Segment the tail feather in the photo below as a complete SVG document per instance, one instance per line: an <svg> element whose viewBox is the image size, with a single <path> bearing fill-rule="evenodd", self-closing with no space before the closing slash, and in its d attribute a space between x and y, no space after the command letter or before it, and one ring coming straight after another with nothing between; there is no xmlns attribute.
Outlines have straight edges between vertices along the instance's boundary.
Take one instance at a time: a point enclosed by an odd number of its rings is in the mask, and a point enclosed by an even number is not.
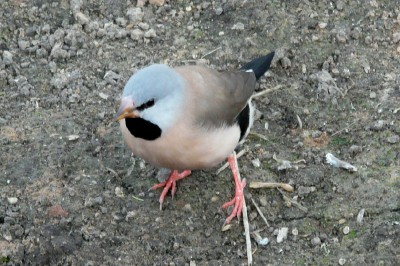
<svg viewBox="0 0 400 266"><path fill-rule="evenodd" d="M265 72L269 69L275 53L276 52L272 52L267 55L257 58L253 60L241 67L242 70L251 70L253 71L255 75L257 80L262 76L263 76Z"/></svg>

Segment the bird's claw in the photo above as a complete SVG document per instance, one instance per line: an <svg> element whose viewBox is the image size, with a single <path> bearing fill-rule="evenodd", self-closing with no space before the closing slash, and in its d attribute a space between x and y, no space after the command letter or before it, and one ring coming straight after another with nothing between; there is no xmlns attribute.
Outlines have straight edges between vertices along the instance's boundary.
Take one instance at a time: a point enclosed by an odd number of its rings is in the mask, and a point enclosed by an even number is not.
<svg viewBox="0 0 400 266"><path fill-rule="evenodd" d="M171 173L167 180L158 184L153 185L149 190L154 190L159 188L164 187L159 199L160 205L160 210L162 210L162 208L165 197L170 189L171 189L171 194L173 199L176 192L176 181L177 181L186 177L191 174L191 170L186 170L180 173L175 170L171 172Z"/></svg>
<svg viewBox="0 0 400 266"><path fill-rule="evenodd" d="M239 186L236 186L235 193L235 197L230 201L222 205L222 208L226 208L232 205L234 205L234 207L231 213L226 219L223 226L230 223L233 218L236 217L240 218L242 211L243 204L244 200L243 197L244 197L243 190L245 188L246 184L246 179L243 179L240 184Z"/></svg>

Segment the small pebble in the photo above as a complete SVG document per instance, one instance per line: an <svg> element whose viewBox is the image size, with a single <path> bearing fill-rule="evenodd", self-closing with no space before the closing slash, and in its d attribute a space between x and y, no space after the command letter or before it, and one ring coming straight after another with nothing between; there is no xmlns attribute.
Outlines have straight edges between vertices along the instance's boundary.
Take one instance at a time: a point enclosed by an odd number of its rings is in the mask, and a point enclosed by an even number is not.
<svg viewBox="0 0 400 266"><path fill-rule="evenodd" d="M125 196L122 188L120 187L116 187L115 190L115 194L117 197L121 197L121 198Z"/></svg>
<svg viewBox="0 0 400 266"><path fill-rule="evenodd" d="M299 186L297 190L298 191L298 195L301 196L307 195L311 193L316 191L316 188L313 186L309 187Z"/></svg>
<svg viewBox="0 0 400 266"><path fill-rule="evenodd" d="M357 145L352 145L349 149L349 153L354 155L360 153L362 151L362 147Z"/></svg>
<svg viewBox="0 0 400 266"><path fill-rule="evenodd" d="M5 65L9 65L12 64L13 60L13 56L11 52L5 50L4 52L3 50L3 61Z"/></svg>
<svg viewBox="0 0 400 266"><path fill-rule="evenodd" d="M400 31L396 31L398 32L393 33L393 39L394 43L396 43L400 42Z"/></svg>
<svg viewBox="0 0 400 266"><path fill-rule="evenodd" d="M265 196L260 196L259 201L262 207L263 206L264 207L268 205L267 197Z"/></svg>
<svg viewBox="0 0 400 266"><path fill-rule="evenodd" d="M349 69L345 68L344 68L342 73L344 77L350 77L350 73L351 74Z"/></svg>
<svg viewBox="0 0 400 266"><path fill-rule="evenodd" d="M157 36L156 33L156 31L154 29L150 29L144 33L144 37L147 38L153 38Z"/></svg>
<svg viewBox="0 0 400 266"><path fill-rule="evenodd" d="M222 233L223 232L230 230L232 228L232 224L228 224L224 225L221 229Z"/></svg>
<svg viewBox="0 0 400 266"><path fill-rule="evenodd" d="M259 159L258 158L251 161L253 166L256 168L260 167L261 163Z"/></svg>
<svg viewBox="0 0 400 266"><path fill-rule="evenodd" d="M307 68L305 64L302 64L302 72L304 75L307 71Z"/></svg>
<svg viewBox="0 0 400 266"><path fill-rule="evenodd" d="M326 22L320 22L319 24L318 22L318 26L321 30L322 29L326 28L327 24Z"/></svg>
<svg viewBox="0 0 400 266"><path fill-rule="evenodd" d="M259 214L255 211L254 211L250 213L249 218L252 222L258 215Z"/></svg>
<svg viewBox="0 0 400 266"><path fill-rule="evenodd" d="M361 223L362 225L364 216L365 212L365 209L361 209L358 214L357 217L357 221L360 225Z"/></svg>
<svg viewBox="0 0 400 266"><path fill-rule="evenodd" d="M338 263L340 264L338 265L344 265L346 263L346 259L344 258L340 258Z"/></svg>
<svg viewBox="0 0 400 266"><path fill-rule="evenodd" d="M379 120L375 122L371 125L371 129L376 130L377 130L377 131L382 129L385 124L385 121L383 120Z"/></svg>
<svg viewBox="0 0 400 266"><path fill-rule="evenodd" d="M292 229L292 235L297 236L298 234L299 233L297 228L293 228L295 229Z"/></svg>
<svg viewBox="0 0 400 266"><path fill-rule="evenodd" d="M118 17L116 20L116 22L119 26L124 27L126 26L127 22L127 20L126 19L122 17ZM140 26L141 22L140 24L139 22L139 28Z"/></svg>
<svg viewBox="0 0 400 266"><path fill-rule="evenodd" d="M70 135L67 137L69 141L73 141L79 139L79 135Z"/></svg>
<svg viewBox="0 0 400 266"><path fill-rule="evenodd" d="M20 40L19 42L18 40L18 45L21 50L25 50L30 46L30 42L28 41Z"/></svg>
<svg viewBox="0 0 400 266"><path fill-rule="evenodd" d="M49 24L45 24L44 26L43 24L42 31L44 33L49 33L51 29L51 26Z"/></svg>
<svg viewBox="0 0 400 266"><path fill-rule="evenodd" d="M63 209L61 205L57 204L52 206L48 208L47 209L47 216L53 218L62 217L66 217L68 216L68 212L67 212Z"/></svg>
<svg viewBox="0 0 400 266"><path fill-rule="evenodd" d="M211 202L217 202L219 199L219 197L217 196L212 196L211 198Z"/></svg>
<svg viewBox="0 0 400 266"><path fill-rule="evenodd" d="M105 100L107 100L109 96L107 94L100 92L99 95L99 97Z"/></svg>
<svg viewBox="0 0 400 266"><path fill-rule="evenodd" d="M328 238L327 234L323 233L320 233L319 236L321 240L321 242L325 242L329 239Z"/></svg>
<svg viewBox="0 0 400 266"><path fill-rule="evenodd" d="M84 25L88 24L90 21L90 20L86 15L81 12L78 12L75 16L75 17L79 24Z"/></svg>
<svg viewBox="0 0 400 266"><path fill-rule="evenodd" d="M140 7L133 7L128 9L126 15L128 16L130 23L136 25L143 20L144 13Z"/></svg>
<svg viewBox="0 0 400 266"><path fill-rule="evenodd" d="M148 2L152 5L160 6L164 5L165 1L166 0L151 0Z"/></svg>
<svg viewBox="0 0 400 266"><path fill-rule="evenodd" d="M339 220L338 223L339 224L344 224L346 221L347 220L343 218Z"/></svg>
<svg viewBox="0 0 400 266"><path fill-rule="evenodd" d="M143 30L149 30L150 27L148 23L140 22L138 26Z"/></svg>
<svg viewBox="0 0 400 266"><path fill-rule="evenodd" d="M377 95L376 92L371 92L369 96L371 99L375 99Z"/></svg>
<svg viewBox="0 0 400 266"><path fill-rule="evenodd" d="M350 231L350 230L349 226L345 226L343 229L343 232L346 236Z"/></svg>
<svg viewBox="0 0 400 266"><path fill-rule="evenodd" d="M133 218L137 216L138 212L136 211L130 211L128 212L127 213L127 214L125 218L125 219L127 222L129 218Z"/></svg>
<svg viewBox="0 0 400 266"><path fill-rule="evenodd" d="M16 204L18 202L18 198L16 197L8 197L7 199L10 205L11 204Z"/></svg>
<svg viewBox="0 0 400 266"><path fill-rule="evenodd" d="M189 204L185 204L183 208L184 211L191 212L192 210L191 205Z"/></svg>
<svg viewBox="0 0 400 266"><path fill-rule="evenodd" d="M202 9L206 9L210 6L210 2L203 2L202 5Z"/></svg>
<svg viewBox="0 0 400 266"><path fill-rule="evenodd" d="M391 144L395 144L399 142L400 142L400 136L398 135L394 135L392 136L391 136L387 138L387 142L389 142Z"/></svg>
<svg viewBox="0 0 400 266"><path fill-rule="evenodd" d="M278 230L277 241L277 243L281 243L282 242L286 239L287 239L288 232L288 228L287 227L283 227Z"/></svg>
<svg viewBox="0 0 400 266"><path fill-rule="evenodd" d="M24 233L24 229L21 225L17 224L15 224L15 225L11 227L11 230L14 235L16 238L20 238L22 237Z"/></svg>
<svg viewBox="0 0 400 266"><path fill-rule="evenodd" d="M239 30L244 30L245 27L243 23L239 22L239 23L234 24L232 28L230 29L234 30L238 30L241 31Z"/></svg>
<svg viewBox="0 0 400 266"><path fill-rule="evenodd" d="M205 231L205 235L206 237L210 237L212 235L213 231L211 228L207 228Z"/></svg>
<svg viewBox="0 0 400 266"><path fill-rule="evenodd" d="M316 236L317 237L315 237L311 239L311 244L314 246L320 245L321 243L321 242L320 238Z"/></svg>
<svg viewBox="0 0 400 266"><path fill-rule="evenodd" d="M143 38L144 34L145 33L141 30L139 29L135 29L131 32L130 36L132 40L139 40Z"/></svg>
<svg viewBox="0 0 400 266"><path fill-rule="evenodd" d="M92 207L98 205L102 205L103 203L103 199L100 195L99 197L93 198L90 197L86 199L85 200L84 206L87 207Z"/></svg>
<svg viewBox="0 0 400 266"><path fill-rule="evenodd" d="M281 60L282 67L286 69L291 67L291 60L287 57L283 57Z"/></svg>
<svg viewBox="0 0 400 266"><path fill-rule="evenodd" d="M344 4L341 0L337 0L336 3L336 8L338 11L342 11L344 8Z"/></svg>
<svg viewBox="0 0 400 266"><path fill-rule="evenodd" d="M10 242L13 240L11 239L13 239L11 234L9 230L5 230L2 235L4 239Z"/></svg>
<svg viewBox="0 0 400 266"><path fill-rule="evenodd" d="M223 11L222 7L219 7L215 9L215 11L216 15L220 15L224 12Z"/></svg>

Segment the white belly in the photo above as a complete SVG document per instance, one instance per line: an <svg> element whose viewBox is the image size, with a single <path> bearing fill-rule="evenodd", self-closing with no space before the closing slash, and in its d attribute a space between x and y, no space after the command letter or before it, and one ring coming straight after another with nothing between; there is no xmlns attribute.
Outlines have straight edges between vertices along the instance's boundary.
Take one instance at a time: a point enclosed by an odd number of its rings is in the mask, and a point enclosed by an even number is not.
<svg viewBox="0 0 400 266"><path fill-rule="evenodd" d="M238 126L229 127L205 131L199 128L193 129L189 129L181 123L163 132L160 138L150 141L134 137L125 126L125 120L120 120L120 128L126 142L129 147L135 155L143 159L154 166L177 170L190 170L208 168L215 166L224 160L231 154L238 143L240 135L240 130Z"/></svg>

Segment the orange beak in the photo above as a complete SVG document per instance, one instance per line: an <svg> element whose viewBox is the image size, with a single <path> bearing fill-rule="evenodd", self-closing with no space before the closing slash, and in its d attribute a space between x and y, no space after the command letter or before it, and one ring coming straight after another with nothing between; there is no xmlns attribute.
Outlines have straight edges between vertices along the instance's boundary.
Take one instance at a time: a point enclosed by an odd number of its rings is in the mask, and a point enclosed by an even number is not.
<svg viewBox="0 0 400 266"><path fill-rule="evenodd" d="M134 106L132 100L131 100L128 98L124 98L121 100L121 104L117 113L114 118L116 122L126 118L134 118L139 117L139 113Z"/></svg>

